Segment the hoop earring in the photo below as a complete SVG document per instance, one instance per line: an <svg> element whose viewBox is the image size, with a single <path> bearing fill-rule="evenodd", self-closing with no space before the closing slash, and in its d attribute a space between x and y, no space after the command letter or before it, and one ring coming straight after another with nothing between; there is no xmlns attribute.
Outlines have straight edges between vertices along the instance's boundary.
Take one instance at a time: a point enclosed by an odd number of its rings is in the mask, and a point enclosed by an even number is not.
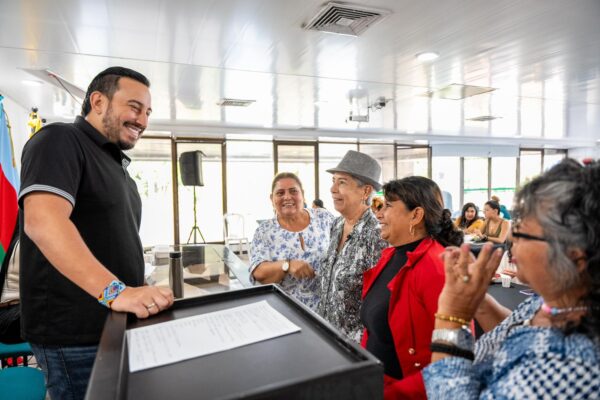
<svg viewBox="0 0 600 400"><path fill-rule="evenodd" d="M414 227L415 226L411 225L409 227L409 234L412 236L414 236Z"/></svg>

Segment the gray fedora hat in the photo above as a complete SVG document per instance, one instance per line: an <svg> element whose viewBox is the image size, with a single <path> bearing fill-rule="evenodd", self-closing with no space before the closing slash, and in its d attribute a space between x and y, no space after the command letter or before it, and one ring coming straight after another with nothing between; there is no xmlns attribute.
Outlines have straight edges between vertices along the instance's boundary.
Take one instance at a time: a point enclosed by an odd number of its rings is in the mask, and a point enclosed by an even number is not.
<svg viewBox="0 0 600 400"><path fill-rule="evenodd" d="M349 150L340 162L337 167L327 170L327 172L332 173L341 172L349 174L374 187L376 191L380 190L382 186L379 182L381 174L381 166L377 161L368 155L357 151Z"/></svg>

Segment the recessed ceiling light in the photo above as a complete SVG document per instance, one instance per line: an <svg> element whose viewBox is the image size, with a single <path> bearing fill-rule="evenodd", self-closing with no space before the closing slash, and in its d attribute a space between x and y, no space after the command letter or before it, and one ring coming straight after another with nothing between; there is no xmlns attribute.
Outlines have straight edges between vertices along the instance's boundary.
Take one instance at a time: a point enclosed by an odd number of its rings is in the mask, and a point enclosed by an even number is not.
<svg viewBox="0 0 600 400"><path fill-rule="evenodd" d="M432 61L438 58L439 56L439 54L435 52L424 52L417 54L416 57L419 61L423 62Z"/></svg>
<svg viewBox="0 0 600 400"><path fill-rule="evenodd" d="M40 86L44 83L43 82L36 80L22 80L22 83L27 86Z"/></svg>

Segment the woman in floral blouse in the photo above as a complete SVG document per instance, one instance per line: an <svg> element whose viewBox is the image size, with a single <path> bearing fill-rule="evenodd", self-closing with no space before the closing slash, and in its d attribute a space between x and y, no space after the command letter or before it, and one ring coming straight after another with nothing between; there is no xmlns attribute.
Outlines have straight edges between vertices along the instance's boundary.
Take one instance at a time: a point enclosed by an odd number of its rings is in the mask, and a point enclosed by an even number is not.
<svg viewBox="0 0 600 400"><path fill-rule="evenodd" d="M380 236L380 230L378 222L370 208L370 201L374 191L381 188L379 181L381 170L379 163L368 155L349 150L338 166L329 170L333 175L331 191L335 209L342 215L334 220L331 235L331 239L325 262L319 277L320 304L317 312L350 339L358 343L361 337L363 328L359 315L364 272L375 265L387 243Z"/></svg>
<svg viewBox="0 0 600 400"><path fill-rule="evenodd" d="M279 283L283 289L314 310L318 302L317 283L315 276L319 274L329 242L329 233L333 217L326 209L304 209L304 194L301 182L295 174L283 171L274 178L270 198L276 213L275 217L262 223L256 231L251 244L251 263L250 270L252 278L262 283Z"/></svg>
<svg viewBox="0 0 600 400"><path fill-rule="evenodd" d="M435 327L432 337L432 362L423 372L427 395L436 399L555 399L559 398L574 399L600 398L600 184L600 164L595 161L584 167L568 158L528 184L516 196L513 215L515 222L511 236L513 261L517 266L517 276L536 292L512 313L486 296L487 286L500 261L501 250L492 251L491 244L484 246L476 261L472 261L467 244L445 252L445 285L439 298ZM487 332L474 346L470 330L460 327L475 317Z"/></svg>

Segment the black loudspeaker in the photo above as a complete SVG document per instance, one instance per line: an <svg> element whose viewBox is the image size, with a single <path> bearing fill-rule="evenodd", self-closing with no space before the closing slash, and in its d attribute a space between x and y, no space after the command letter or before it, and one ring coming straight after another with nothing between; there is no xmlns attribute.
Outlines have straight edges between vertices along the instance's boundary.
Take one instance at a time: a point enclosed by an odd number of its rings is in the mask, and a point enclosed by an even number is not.
<svg viewBox="0 0 600 400"><path fill-rule="evenodd" d="M193 151L181 153L179 160L179 166L180 164L182 182L184 186L204 186L202 168L202 158L205 154L201 151Z"/></svg>

